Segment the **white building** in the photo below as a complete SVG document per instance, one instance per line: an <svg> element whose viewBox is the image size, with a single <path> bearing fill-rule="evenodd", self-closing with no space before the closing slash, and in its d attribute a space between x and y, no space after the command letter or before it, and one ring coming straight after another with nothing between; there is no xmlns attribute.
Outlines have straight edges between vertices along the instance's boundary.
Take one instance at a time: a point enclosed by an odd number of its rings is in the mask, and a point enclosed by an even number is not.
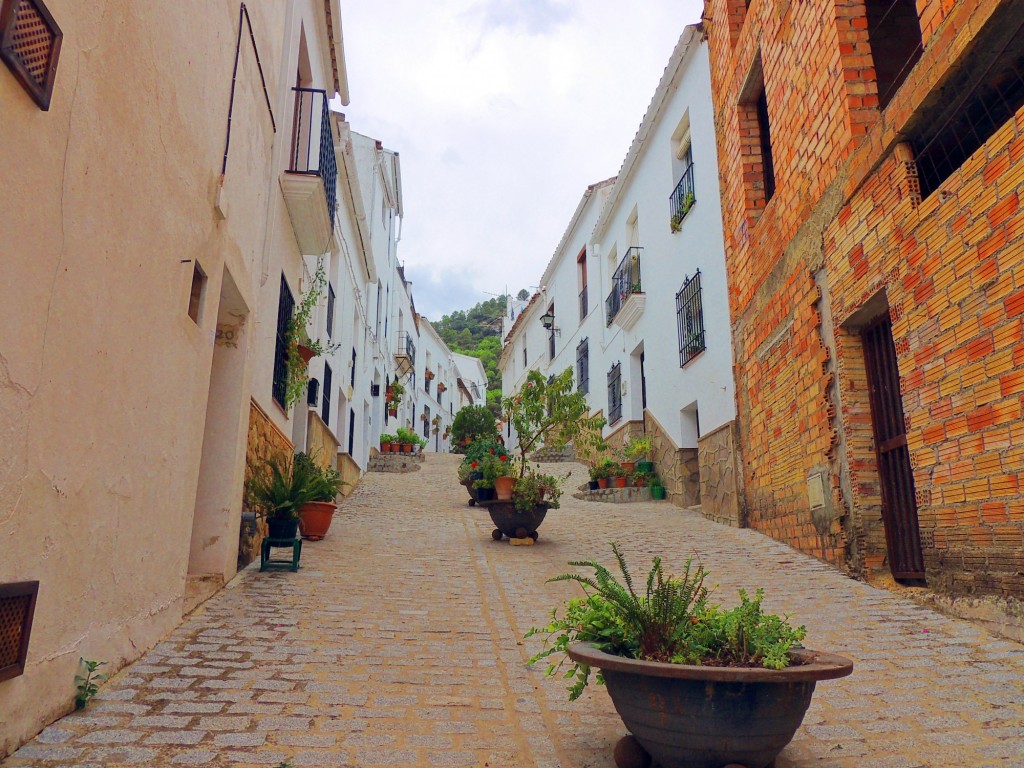
<svg viewBox="0 0 1024 768"><path fill-rule="evenodd" d="M501 359L505 393L516 391L528 369L537 368L548 376L572 367L595 412L603 413L608 423L603 434L613 446L634 434L645 433L654 438L657 467L674 502L686 506L700 501L702 484L715 513L735 502L734 489L720 489L721 481L732 482L732 426L735 414L735 396L731 370L731 343L708 54L695 25L683 32L617 177L587 189L540 281L540 288L508 331ZM708 457L698 474L698 448Z"/></svg>
<svg viewBox="0 0 1024 768"><path fill-rule="evenodd" d="M466 405L487 405L488 379L484 365L478 358L458 353L452 353L457 372L458 402L455 406L455 412Z"/></svg>

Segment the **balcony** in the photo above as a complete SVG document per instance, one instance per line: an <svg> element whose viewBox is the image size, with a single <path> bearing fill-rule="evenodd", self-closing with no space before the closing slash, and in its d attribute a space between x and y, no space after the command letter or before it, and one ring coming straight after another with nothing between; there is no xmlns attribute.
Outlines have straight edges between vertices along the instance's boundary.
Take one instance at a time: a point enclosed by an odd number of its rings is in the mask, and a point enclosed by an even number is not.
<svg viewBox="0 0 1024 768"><path fill-rule="evenodd" d="M328 248L332 233L336 198L337 166L332 125L327 94L322 89L294 88L295 100L289 167L282 175L280 182L300 253L312 255L322 255Z"/></svg>
<svg viewBox="0 0 1024 768"><path fill-rule="evenodd" d="M401 332L398 336L398 346L395 353L396 375L400 377L414 369L415 361L416 351L412 336L407 332Z"/></svg>
<svg viewBox="0 0 1024 768"><path fill-rule="evenodd" d="M670 197L670 225L672 232L679 232L683 220L695 202L694 165L690 163Z"/></svg>
<svg viewBox="0 0 1024 768"><path fill-rule="evenodd" d="M640 253L642 248L630 247L617 267L612 279L612 289L606 300L606 323L609 327L614 322L625 330L630 330L637 322L645 309L646 297L642 290L640 267Z"/></svg>

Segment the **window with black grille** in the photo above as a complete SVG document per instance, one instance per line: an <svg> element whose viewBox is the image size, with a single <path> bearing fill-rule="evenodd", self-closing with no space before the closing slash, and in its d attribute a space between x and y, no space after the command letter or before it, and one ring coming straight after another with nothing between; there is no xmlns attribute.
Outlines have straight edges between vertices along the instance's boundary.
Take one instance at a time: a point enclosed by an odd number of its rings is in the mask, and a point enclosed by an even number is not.
<svg viewBox="0 0 1024 768"><path fill-rule="evenodd" d="M62 32L42 0L2 0L0 11L0 57L40 108L45 111L49 109L62 39Z"/></svg>
<svg viewBox="0 0 1024 768"><path fill-rule="evenodd" d="M1024 106L1024 19L1019 3L1004 3L995 11L942 85L929 94L909 133L916 160L922 198L927 197L957 170Z"/></svg>
<svg viewBox="0 0 1024 768"><path fill-rule="evenodd" d="M622 416L621 381L621 364L617 362L612 366L607 375L608 405L608 420L609 424L613 424L620 420Z"/></svg>
<svg viewBox="0 0 1024 768"><path fill-rule="evenodd" d="M424 438L429 437L430 423L430 416L431 412L429 406L425 406L424 409L422 434Z"/></svg>
<svg viewBox="0 0 1024 768"><path fill-rule="evenodd" d="M578 391L584 394L589 394L589 339L585 338L578 344L576 352L577 372Z"/></svg>
<svg viewBox="0 0 1024 768"><path fill-rule="evenodd" d="M324 372L324 382L322 400L322 409L321 413L324 423L329 426L330 422L331 402L332 374L332 370L329 364L325 363Z"/></svg>
<svg viewBox="0 0 1024 768"><path fill-rule="evenodd" d="M352 350L351 362L350 381L350 386L354 387L355 381L356 369L357 353L355 347Z"/></svg>
<svg viewBox="0 0 1024 768"><path fill-rule="evenodd" d="M333 338L334 320L334 312L336 296L332 285L328 284L328 293L326 327L326 331L329 338Z"/></svg>
<svg viewBox="0 0 1024 768"><path fill-rule="evenodd" d="M282 273L280 288L272 387L272 397L281 407L285 407L287 387L288 339L288 328L294 309L294 298Z"/></svg>
<svg viewBox="0 0 1024 768"><path fill-rule="evenodd" d="M676 295L676 308L680 366L684 366L705 349L705 331L703 323L700 270L686 280Z"/></svg>
<svg viewBox="0 0 1024 768"><path fill-rule="evenodd" d="M38 580L0 585L0 682L20 675L24 672L39 584Z"/></svg>

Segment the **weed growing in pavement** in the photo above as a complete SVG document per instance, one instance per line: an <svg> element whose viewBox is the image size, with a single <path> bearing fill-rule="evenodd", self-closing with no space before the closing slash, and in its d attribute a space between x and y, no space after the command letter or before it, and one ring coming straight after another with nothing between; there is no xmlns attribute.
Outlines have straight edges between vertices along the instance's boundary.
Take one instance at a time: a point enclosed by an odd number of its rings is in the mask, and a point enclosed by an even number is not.
<svg viewBox="0 0 1024 768"><path fill-rule="evenodd" d="M96 672L97 668L107 663L80 658L80 664L84 667L85 675L76 675L74 679L76 683L76 692L75 701L77 710L84 708L99 689L98 683L107 679L108 675Z"/></svg>

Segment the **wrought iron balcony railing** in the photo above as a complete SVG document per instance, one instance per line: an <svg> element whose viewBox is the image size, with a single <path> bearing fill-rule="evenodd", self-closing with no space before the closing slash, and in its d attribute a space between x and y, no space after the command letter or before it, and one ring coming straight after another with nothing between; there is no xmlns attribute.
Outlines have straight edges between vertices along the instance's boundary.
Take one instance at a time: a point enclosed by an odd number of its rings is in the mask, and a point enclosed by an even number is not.
<svg viewBox="0 0 1024 768"><path fill-rule="evenodd" d="M326 91L320 89L292 88L295 95L292 146L288 173L318 175L323 181L332 231L336 204L337 164L330 118L329 101Z"/></svg>
<svg viewBox="0 0 1024 768"><path fill-rule="evenodd" d="M612 289L606 300L606 325L610 326L622 305L630 295L642 292L640 265L640 247L630 247L626 252L612 277Z"/></svg>
<svg viewBox="0 0 1024 768"><path fill-rule="evenodd" d="M692 162L687 168L670 197L670 226L673 232L679 231L682 221L695 202L694 166Z"/></svg>
<svg viewBox="0 0 1024 768"><path fill-rule="evenodd" d="M415 363L416 350L412 335L408 332L402 331L398 336L398 347L395 356L408 358L411 363Z"/></svg>

